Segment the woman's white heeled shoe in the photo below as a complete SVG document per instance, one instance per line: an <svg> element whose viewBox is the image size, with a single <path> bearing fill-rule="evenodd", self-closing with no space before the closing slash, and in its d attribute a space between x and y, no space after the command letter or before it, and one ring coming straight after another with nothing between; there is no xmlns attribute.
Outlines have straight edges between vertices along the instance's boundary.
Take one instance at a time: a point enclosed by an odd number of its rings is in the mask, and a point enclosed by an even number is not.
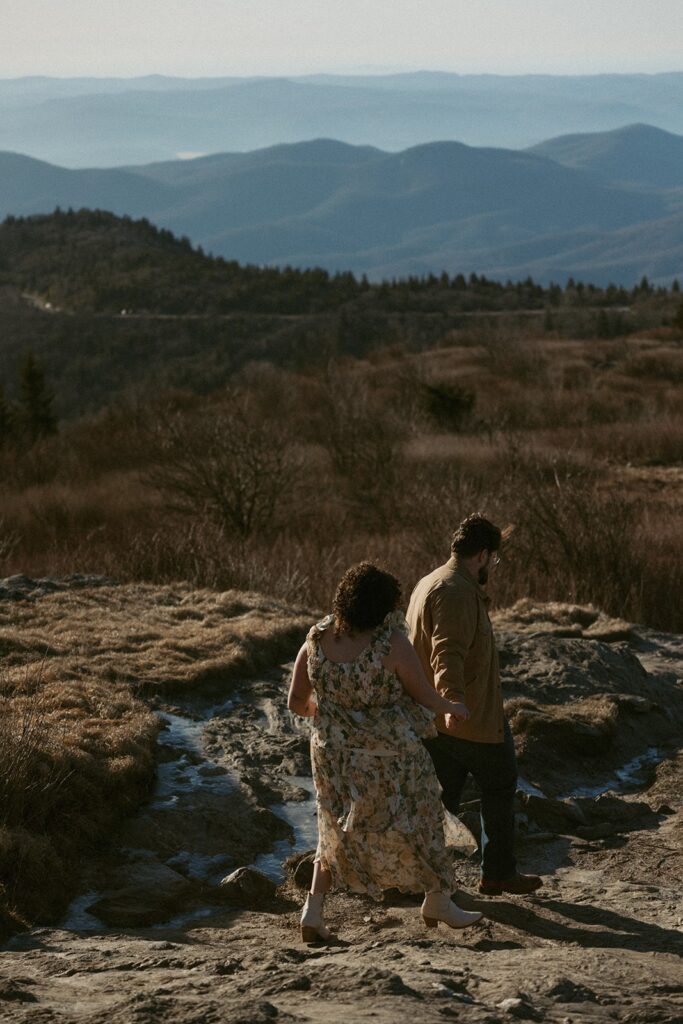
<svg viewBox="0 0 683 1024"><path fill-rule="evenodd" d="M309 893L304 906L301 919L301 936L303 942L308 943L328 940L331 936L331 931L324 925L322 910L324 895Z"/></svg>
<svg viewBox="0 0 683 1024"><path fill-rule="evenodd" d="M421 914L427 928L437 927L440 921L452 928L464 928L474 924L482 919L482 913L466 911L460 908L452 901L449 892L431 892L425 894L425 898L421 908Z"/></svg>

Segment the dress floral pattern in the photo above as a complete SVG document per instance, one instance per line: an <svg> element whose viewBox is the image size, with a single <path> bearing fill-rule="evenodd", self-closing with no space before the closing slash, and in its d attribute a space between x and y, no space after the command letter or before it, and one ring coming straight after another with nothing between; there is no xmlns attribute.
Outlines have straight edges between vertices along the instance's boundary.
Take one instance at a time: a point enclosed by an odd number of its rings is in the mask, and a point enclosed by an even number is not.
<svg viewBox="0 0 683 1024"><path fill-rule="evenodd" d="M453 867L445 847L440 789L430 758L420 737L434 735L433 714L406 695L396 675L383 667L381 659L390 652L392 630L407 630L401 613L392 613L374 634L368 646L354 661L339 663L325 658L318 638L333 622L331 615L311 628L307 638L308 670L318 708L312 727L311 758L317 797L319 839L317 858L331 873L333 884L378 898L384 889L395 888L405 892L450 891L453 886Z"/></svg>

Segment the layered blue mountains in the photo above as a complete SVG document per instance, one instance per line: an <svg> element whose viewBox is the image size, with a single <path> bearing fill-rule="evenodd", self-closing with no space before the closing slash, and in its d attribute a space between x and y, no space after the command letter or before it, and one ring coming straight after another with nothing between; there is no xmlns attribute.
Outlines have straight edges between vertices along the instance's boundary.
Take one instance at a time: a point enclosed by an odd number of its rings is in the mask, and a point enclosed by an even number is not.
<svg viewBox="0 0 683 1024"><path fill-rule="evenodd" d="M458 141L431 141L392 151L373 145L355 145L329 138L267 146L255 150L109 167L73 168L13 151L0 152L0 218L52 212L56 207L104 209L120 215L146 218L212 253L247 264L322 268L365 274L373 280L437 273L477 273L500 279L532 277L541 283L577 278L600 284L634 284L645 274L652 282L669 285L674 277L683 278L683 135L643 123L602 131L557 135L523 149L471 145ZM175 100L190 93L171 87L157 91L160 99ZM112 89L112 102L126 97ZM82 94L64 99L82 103Z"/></svg>
<svg viewBox="0 0 683 1024"><path fill-rule="evenodd" d="M207 78L189 79L154 76L131 78L0 78L0 150L18 152L65 167L104 167L169 160L191 153L244 152L279 144L325 138L397 152L432 141L459 141L472 146L530 147L558 135L604 132L630 124L648 124L676 134L683 134L683 73L579 76L527 75L508 76L420 72L390 75L322 75L287 78Z"/></svg>

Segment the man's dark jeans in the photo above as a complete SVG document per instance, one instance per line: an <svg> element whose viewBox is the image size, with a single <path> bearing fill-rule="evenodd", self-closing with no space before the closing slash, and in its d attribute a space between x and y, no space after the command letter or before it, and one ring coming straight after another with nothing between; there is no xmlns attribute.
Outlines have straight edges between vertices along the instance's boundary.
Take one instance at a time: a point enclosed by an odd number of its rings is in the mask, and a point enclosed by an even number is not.
<svg viewBox="0 0 683 1024"><path fill-rule="evenodd" d="M495 744L469 741L441 733L436 737L424 741L433 761L443 792L442 797L445 808L454 814L458 813L461 795L468 774L472 775L481 790L481 814L482 828L481 843L482 877L489 881L502 881L512 878L516 872L516 862L514 854L514 811L513 807L517 778L517 766L513 738L506 721L504 742Z"/></svg>

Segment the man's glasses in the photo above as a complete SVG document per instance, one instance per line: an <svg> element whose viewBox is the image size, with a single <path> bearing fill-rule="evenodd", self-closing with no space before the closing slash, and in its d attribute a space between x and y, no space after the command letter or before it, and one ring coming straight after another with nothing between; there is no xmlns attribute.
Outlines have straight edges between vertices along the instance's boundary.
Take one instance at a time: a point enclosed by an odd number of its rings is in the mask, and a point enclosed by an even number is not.
<svg viewBox="0 0 683 1024"><path fill-rule="evenodd" d="M490 560L489 564L494 568L500 564L501 559L498 554L492 552L490 555Z"/></svg>

